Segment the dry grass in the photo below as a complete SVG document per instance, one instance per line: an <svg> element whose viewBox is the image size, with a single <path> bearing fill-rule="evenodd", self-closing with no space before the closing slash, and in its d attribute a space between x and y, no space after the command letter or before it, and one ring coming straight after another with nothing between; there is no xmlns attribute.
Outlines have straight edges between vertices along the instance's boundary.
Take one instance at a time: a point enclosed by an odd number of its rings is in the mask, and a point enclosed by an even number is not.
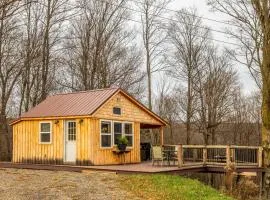
<svg viewBox="0 0 270 200"><path fill-rule="evenodd" d="M164 200L168 199L187 200L220 200L222 199L231 200L231 198L227 197L215 190L197 181L177 176L161 175L116 175L115 173L91 171L87 170L82 173L57 171L34 170L12 169L0 169L0 199L15 200L47 200L51 199L56 200L60 199L63 200L77 200L124 200L128 199L137 200L143 199L152 200Z"/></svg>
<svg viewBox="0 0 270 200"><path fill-rule="evenodd" d="M98 199L103 200L139 199L129 192L122 189L119 184L119 176L113 173L109 173L93 172L89 171L81 173L71 172L62 172L38 170L7 169L0 169L0 199L17 200L32 200L40 199L38 200L56 199L67 200L72 199L89 200L93 199L98 200Z"/></svg>

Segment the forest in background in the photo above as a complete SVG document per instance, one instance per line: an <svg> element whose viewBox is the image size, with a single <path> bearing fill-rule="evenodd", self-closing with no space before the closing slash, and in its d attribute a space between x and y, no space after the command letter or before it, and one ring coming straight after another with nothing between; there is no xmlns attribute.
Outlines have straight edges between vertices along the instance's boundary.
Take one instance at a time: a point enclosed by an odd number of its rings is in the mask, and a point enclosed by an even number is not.
<svg viewBox="0 0 270 200"><path fill-rule="evenodd" d="M224 48L216 42L212 35L215 30L208 26L204 25L204 18L199 16L196 8L184 8L175 12L168 12L169 0L43 0L1 0L0 5L0 141L1 159L10 159L11 151L11 139L8 124L8 119L17 117L22 113L27 111L54 93L87 90L119 86L141 100L152 110L156 112L173 126L167 131L172 135L174 126L181 124L185 127L183 133L185 144L190 144L197 133L204 144L215 144L220 140L218 132L223 124L232 124L236 139L243 132L248 135L254 134L254 126L261 125L261 76L258 69L261 57L260 51L261 35L253 29L259 29L256 14L252 12L247 15L240 27L238 20L232 20L228 26L233 27L223 31L239 42L231 48ZM237 67L240 65L246 65L258 86L258 90L245 95L240 82ZM209 1L209 5L216 9L214 2ZM155 140L155 134L151 134L151 141Z"/></svg>

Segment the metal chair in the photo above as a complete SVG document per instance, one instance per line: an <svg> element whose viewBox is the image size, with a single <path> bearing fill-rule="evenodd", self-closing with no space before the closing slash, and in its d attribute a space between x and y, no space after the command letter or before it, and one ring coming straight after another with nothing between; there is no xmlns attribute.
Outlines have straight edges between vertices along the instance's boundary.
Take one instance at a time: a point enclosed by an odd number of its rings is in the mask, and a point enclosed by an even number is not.
<svg viewBox="0 0 270 200"><path fill-rule="evenodd" d="M161 162L161 166L163 166L165 158L162 151L162 147L160 146L153 146L152 149L152 164L154 167L155 162L159 162L157 163Z"/></svg>

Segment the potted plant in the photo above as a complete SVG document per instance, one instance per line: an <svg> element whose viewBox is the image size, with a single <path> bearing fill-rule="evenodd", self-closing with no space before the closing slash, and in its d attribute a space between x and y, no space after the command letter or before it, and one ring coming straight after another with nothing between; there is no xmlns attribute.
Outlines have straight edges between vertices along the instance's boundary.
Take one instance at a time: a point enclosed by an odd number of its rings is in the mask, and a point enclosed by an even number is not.
<svg viewBox="0 0 270 200"><path fill-rule="evenodd" d="M120 151L125 151L128 143L128 140L126 136L122 136L118 138L117 143L117 147L119 150Z"/></svg>

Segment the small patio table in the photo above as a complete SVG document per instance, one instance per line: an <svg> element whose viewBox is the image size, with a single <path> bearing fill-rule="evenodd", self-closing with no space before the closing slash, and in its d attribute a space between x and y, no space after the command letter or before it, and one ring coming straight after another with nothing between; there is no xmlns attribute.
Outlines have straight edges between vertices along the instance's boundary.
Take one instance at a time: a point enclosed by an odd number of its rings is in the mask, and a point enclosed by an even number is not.
<svg viewBox="0 0 270 200"><path fill-rule="evenodd" d="M163 150L163 152L164 156L167 161L167 162L170 167L170 161L173 159L175 159L175 156L177 152L176 150Z"/></svg>

